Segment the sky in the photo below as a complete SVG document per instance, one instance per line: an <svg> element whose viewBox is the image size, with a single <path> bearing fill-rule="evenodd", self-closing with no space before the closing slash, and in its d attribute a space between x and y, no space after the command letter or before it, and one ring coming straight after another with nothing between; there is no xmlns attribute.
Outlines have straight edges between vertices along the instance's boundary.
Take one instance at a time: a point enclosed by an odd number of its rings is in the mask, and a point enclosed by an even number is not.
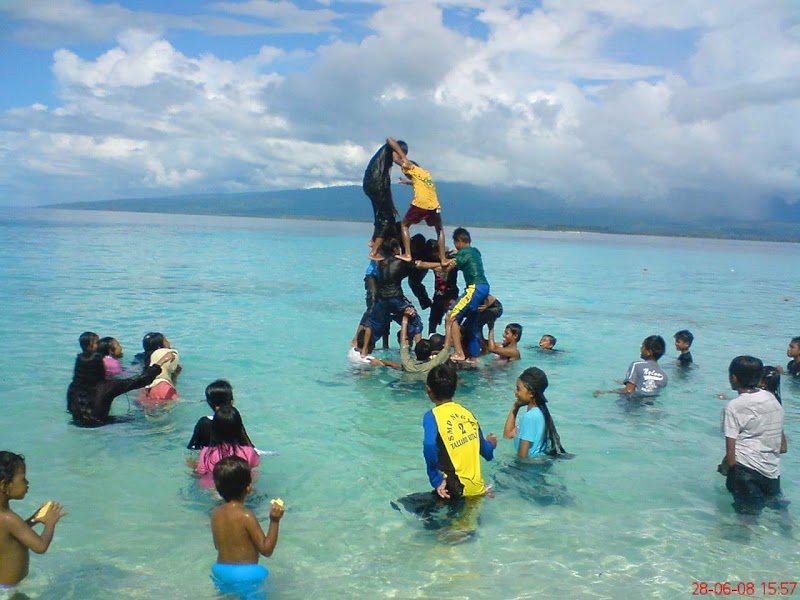
<svg viewBox="0 0 800 600"><path fill-rule="evenodd" d="M0 0L0 206L32 206L57 202L305 188L360 183L368 160L389 135L407 141L410 155L439 181L540 188L576 204L602 202L617 206L756 216L770 201L800 201L800 0L584 0L320 1L88 0Z"/></svg>

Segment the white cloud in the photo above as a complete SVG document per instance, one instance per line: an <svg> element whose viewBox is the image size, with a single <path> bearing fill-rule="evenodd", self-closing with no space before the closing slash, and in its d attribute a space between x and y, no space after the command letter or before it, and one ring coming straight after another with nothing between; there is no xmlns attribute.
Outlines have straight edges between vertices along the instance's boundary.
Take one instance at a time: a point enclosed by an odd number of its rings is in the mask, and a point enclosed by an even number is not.
<svg viewBox="0 0 800 600"><path fill-rule="evenodd" d="M81 0L55 0L50 4L13 2L12 9L29 20L91 32L109 26L117 27L117 44L96 56L82 56L66 46L54 52L52 66L60 101L15 108L0 115L0 173L0 183L29 195L32 189L71 189L78 196L95 198L165 192L236 191L358 183L368 158L388 134L406 139L412 155L442 180L537 186L576 199L595 197L660 204L683 190L714 190L716 197L747 200L779 195L792 198L800 187L800 77L800 29L788 3L745 0L734 11L723 1L546 0L541 6L523 10L519 2L473 1L438 3L430 1L388 2L365 18L368 35L353 42L337 38L302 54L282 50L277 39L238 60L221 59L210 50L200 56L188 56L170 43L169 31L176 23L194 27L214 16L176 17L161 29L152 28L153 16L116 5L93 5ZM641 40L655 28L693 31L693 48L683 50L691 58L680 73L668 67L672 59L642 65L637 55L611 56L605 50L608 38L634 29ZM333 10L302 10L287 2L215 3L212 8L275 27L326 31L336 19L338 2L323 3ZM477 17L488 35L474 38L444 26L443 6ZM141 20L149 26L130 28Z"/></svg>

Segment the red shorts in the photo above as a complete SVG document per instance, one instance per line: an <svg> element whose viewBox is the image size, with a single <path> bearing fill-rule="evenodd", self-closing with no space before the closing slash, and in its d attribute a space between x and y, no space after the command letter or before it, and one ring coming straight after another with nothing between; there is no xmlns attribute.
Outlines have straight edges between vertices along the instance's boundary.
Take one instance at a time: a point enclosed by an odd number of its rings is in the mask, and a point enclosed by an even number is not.
<svg viewBox="0 0 800 600"><path fill-rule="evenodd" d="M417 224L424 220L428 226L440 228L442 225L440 209L433 210L423 209L411 204L403 219L403 222L409 224Z"/></svg>

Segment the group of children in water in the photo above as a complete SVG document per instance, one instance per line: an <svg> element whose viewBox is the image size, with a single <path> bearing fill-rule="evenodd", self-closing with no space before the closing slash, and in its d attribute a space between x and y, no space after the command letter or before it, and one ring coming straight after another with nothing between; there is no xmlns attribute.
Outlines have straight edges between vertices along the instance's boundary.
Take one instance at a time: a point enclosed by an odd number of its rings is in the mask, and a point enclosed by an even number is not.
<svg viewBox="0 0 800 600"><path fill-rule="evenodd" d="M496 354L504 364L520 360L521 324L509 323L496 341L494 324L503 313L502 304L492 295L479 249L473 247L470 232L460 226L451 233L455 251L447 253L438 195L431 174L408 158L408 145L389 137L371 160L364 175L364 190L373 204L374 226L365 281L366 305L348 356L352 363L395 368L425 376L425 390L433 406L423 417L423 454L432 491L403 497L395 503L427 519L444 507L451 514L469 514L479 498L491 492L481 476L480 459L492 460L497 441L493 433L485 436L473 413L453 400L458 384L457 367L475 366L483 354ZM254 446L235 407L232 386L223 379L208 384L204 395L213 414L198 420L187 447L200 453L191 463L201 480L215 487L224 502L213 510L211 521L214 544L218 553L211 575L220 593L246 598L263 598L268 571L258 563L259 555L270 556L276 547L284 505L280 498L271 502L268 529L265 534L256 515L243 504L252 487L252 469L259 465L261 452ZM758 359L745 356L734 359L729 367L730 386L739 393L722 411L727 450L717 470L724 475L738 513L751 514L780 502L779 455L787 450L780 399L780 368L765 367ZM117 339L86 332L79 337L80 349L67 393L67 407L76 426L97 427L113 421L109 411L114 398L130 390L143 389L138 400L146 409L177 398L176 380L181 371L178 354L163 333L148 333L143 340L143 351L127 369L122 364L123 350ZM25 521L10 508L8 502L24 498L28 490L24 457L0 450L0 591L13 588L28 574L29 550L43 554L51 543L57 522L66 514L60 504L50 501ZM537 367L525 368L516 381L513 402L503 426L503 437L514 441L515 455L524 461L555 457L568 458L546 402L547 375ZM632 362L619 389L595 391L595 395L612 393L648 400L667 385L667 376L657 363L667 350L663 337L653 334L642 341L639 360ZM391 194L391 164L399 165L414 191L414 200L399 225ZM377 358L371 354L379 338L386 344L391 320L399 324L400 363ZM684 329L673 335L680 367L691 367L692 333ZM427 340L422 335L424 327L418 311L405 296L401 282L407 278L422 309L430 309ZM800 377L800 336L789 343L787 373ZM424 221L435 229L436 239L409 236L409 227ZM556 338L546 333L537 344L541 352L555 352ZM434 271L434 295L431 299L421 282L428 270ZM459 294L457 272L464 276L463 292ZM445 336L436 332L445 317ZM40 535L32 528L39 523L45 526ZM474 523L462 529L468 535Z"/></svg>

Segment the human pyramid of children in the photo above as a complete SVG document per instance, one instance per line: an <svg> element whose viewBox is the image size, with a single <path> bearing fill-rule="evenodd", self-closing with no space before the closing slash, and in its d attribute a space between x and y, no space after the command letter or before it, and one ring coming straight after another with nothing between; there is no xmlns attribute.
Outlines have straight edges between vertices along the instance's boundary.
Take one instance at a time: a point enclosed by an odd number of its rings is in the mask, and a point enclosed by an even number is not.
<svg viewBox="0 0 800 600"><path fill-rule="evenodd" d="M521 325L511 322L504 328L501 341L495 341L494 326L504 307L491 293L481 256L468 231L460 226L451 232L455 251L448 253L437 190L430 173L408 158L408 145L389 137L367 165L363 189L373 204L374 226L365 278L366 306L347 356L352 364L394 368L425 377L427 394L434 406L423 416L423 454L432 491L401 497L393 506L411 511L430 523L444 510L447 524L460 536L450 541L462 541L473 533L480 498L493 492L482 478L480 459L492 460L498 442L493 433L485 436L474 414L453 400L458 386L458 368L474 368L484 354L495 354L502 365L520 360ZM218 560L211 567L212 579L221 593L248 599L266 597L267 570L258 563L259 555L271 556L276 546L284 505L281 499L271 501L267 533L243 502L252 489L252 471L264 453L254 446L235 407L232 385L223 379L208 384L204 394L213 414L198 420L187 447L201 452L191 464L203 484L215 487L224 502L212 511L211 525ZM725 478L737 513L751 518L766 507L786 512L780 489L780 454L787 452L780 388L781 368L767 367L757 358L739 355L729 365L729 382L738 395L726 403L721 417L726 451L717 469ZM128 391L142 389L138 401L145 410L158 408L178 397L176 383L181 370L178 354L163 334L155 332L143 336L142 350L128 370L122 367L123 350L117 339L86 332L79 337L80 348L67 394L67 408L76 426L97 427L119 420L109 415L113 400ZM49 500L26 520L11 510L8 502L24 498L28 490L24 457L9 451L0 451L0 591L14 589L28 574L29 552L46 553L58 522L65 514L63 505ZM522 462L571 457L563 447L545 396L549 378L540 368L525 368L516 380L515 398L503 425L503 437L514 441L515 454ZM612 393L647 401L667 384L667 376L657 362L667 351L663 337L653 334L642 341L639 360L632 362L619 389L595 391L595 396ZM411 205L399 224L391 192L391 168L397 164L415 193ZM390 322L399 323L400 363L372 356L377 339L387 344ZM683 329L674 335L679 367L692 368L692 333ZM786 373L800 379L800 336L790 340ZM406 278L422 309L430 309L427 340L419 313L403 292L402 281ZM435 240L410 235L410 226L424 222L435 229ZM546 333L538 342L540 352L555 353L556 338ZM433 299L429 297L422 281L431 269L435 275ZM463 292L459 294L457 273L464 275ZM444 318L446 335L436 333ZM39 523L45 526L41 535L32 528Z"/></svg>

